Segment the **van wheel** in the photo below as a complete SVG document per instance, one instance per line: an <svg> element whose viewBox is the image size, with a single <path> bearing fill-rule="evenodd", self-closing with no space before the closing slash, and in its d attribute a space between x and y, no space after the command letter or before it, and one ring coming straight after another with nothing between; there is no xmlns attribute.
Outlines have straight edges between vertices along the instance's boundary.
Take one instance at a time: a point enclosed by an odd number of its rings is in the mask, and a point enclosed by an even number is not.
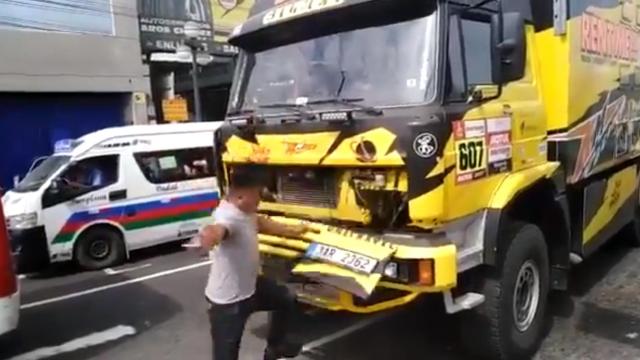
<svg viewBox="0 0 640 360"><path fill-rule="evenodd" d="M79 238L75 248L74 257L81 268L88 270L96 270L120 264L125 261L125 249L123 240L120 234L114 230L102 227L89 230Z"/></svg>
<svg viewBox="0 0 640 360"><path fill-rule="evenodd" d="M480 358L509 360L514 359L526 359L532 357L539 347L543 337L549 288L549 263L544 235L537 226L525 223L514 223L505 234L504 244L509 244L507 252L501 259L501 264L495 268L489 269L479 277L478 289L485 297L485 302L478 307L464 314L460 324L462 339L469 352Z"/></svg>

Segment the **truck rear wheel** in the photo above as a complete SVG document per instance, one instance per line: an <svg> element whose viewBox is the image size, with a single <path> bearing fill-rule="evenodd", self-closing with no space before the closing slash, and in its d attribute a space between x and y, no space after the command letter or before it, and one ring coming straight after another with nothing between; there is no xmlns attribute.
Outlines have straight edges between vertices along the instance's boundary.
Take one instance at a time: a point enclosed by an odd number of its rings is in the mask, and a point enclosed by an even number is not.
<svg viewBox="0 0 640 360"><path fill-rule="evenodd" d="M119 264L125 260L126 256L123 240L120 234L114 230L104 227L98 227L89 230L80 236L75 247L74 257L81 268L88 270L96 270L101 269Z"/></svg>
<svg viewBox="0 0 640 360"><path fill-rule="evenodd" d="M502 263L494 269L489 269L483 274L477 288L485 297L485 303L469 312L461 323L461 334L468 351L480 358L509 360L514 359L526 359L533 356L541 343L544 333L545 316L549 289L549 263L547 249L543 233L537 226L525 223L515 223L503 234L508 237L501 243L508 244L508 249L502 258Z"/></svg>
<svg viewBox="0 0 640 360"><path fill-rule="evenodd" d="M640 206L636 206L635 212L633 220L625 227L620 235L621 235L626 243L633 247L640 247Z"/></svg>

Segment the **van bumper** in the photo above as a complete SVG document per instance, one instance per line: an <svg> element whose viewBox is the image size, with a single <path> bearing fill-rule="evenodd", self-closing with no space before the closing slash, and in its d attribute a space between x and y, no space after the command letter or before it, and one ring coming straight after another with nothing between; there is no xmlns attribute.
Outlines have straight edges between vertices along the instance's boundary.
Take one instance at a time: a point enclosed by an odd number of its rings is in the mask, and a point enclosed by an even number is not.
<svg viewBox="0 0 640 360"><path fill-rule="evenodd" d="M9 230L9 236L17 272L21 274L24 273L37 272L47 267L50 263L46 234L43 226L27 229Z"/></svg>

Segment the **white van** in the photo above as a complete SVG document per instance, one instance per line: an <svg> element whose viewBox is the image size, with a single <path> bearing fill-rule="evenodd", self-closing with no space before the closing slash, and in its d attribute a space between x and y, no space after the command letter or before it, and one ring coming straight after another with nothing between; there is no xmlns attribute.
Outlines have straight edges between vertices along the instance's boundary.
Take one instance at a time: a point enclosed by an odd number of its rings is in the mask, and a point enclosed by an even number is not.
<svg viewBox="0 0 640 360"><path fill-rule="evenodd" d="M99 269L121 263L127 258L130 251L192 236L217 205L219 198L214 162L214 133L221 122L131 126L109 128L88 134L76 140L63 140L56 144L54 154L42 161L12 190L6 193L2 199L19 272L36 272L51 263L74 260L84 269Z"/></svg>

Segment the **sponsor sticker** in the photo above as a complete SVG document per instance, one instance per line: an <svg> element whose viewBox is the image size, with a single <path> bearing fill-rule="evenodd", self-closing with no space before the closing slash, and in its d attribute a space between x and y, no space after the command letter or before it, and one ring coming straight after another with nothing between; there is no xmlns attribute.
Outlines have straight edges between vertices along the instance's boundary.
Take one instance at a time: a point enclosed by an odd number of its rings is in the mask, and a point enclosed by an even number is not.
<svg viewBox="0 0 640 360"><path fill-rule="evenodd" d="M414 152L420 157L425 158L429 158L433 156L437 151L438 147L438 143L436 138L433 134L429 133L422 133L416 137L413 144Z"/></svg>
<svg viewBox="0 0 640 360"><path fill-rule="evenodd" d="M493 175L511 171L512 165L512 160L511 158L491 163L489 163L488 167L488 171L489 175Z"/></svg>
<svg viewBox="0 0 640 360"><path fill-rule="evenodd" d="M540 155L546 155L548 151L548 146L546 141L542 141L538 146L538 150Z"/></svg>
<svg viewBox="0 0 640 360"><path fill-rule="evenodd" d="M509 146L495 147L490 147L489 150L489 163L493 163L502 161L513 158L512 157L512 149L511 145L507 145Z"/></svg>
<svg viewBox="0 0 640 360"><path fill-rule="evenodd" d="M481 137L485 136L486 132L485 120L470 120L464 121L464 125L465 137L470 138Z"/></svg>
<svg viewBox="0 0 640 360"><path fill-rule="evenodd" d="M459 121L454 121L452 124L453 133L456 140L464 139L465 137L465 133L463 121L457 120Z"/></svg>
<svg viewBox="0 0 640 360"><path fill-rule="evenodd" d="M457 174L456 178L456 182L459 184L474 181L483 178L487 175L487 173L486 169L485 169L477 171L463 174Z"/></svg>
<svg viewBox="0 0 640 360"><path fill-rule="evenodd" d="M487 131L489 134L496 133L510 132L512 128L511 123L511 118L507 117L502 117L500 118L491 118L486 120Z"/></svg>
<svg viewBox="0 0 640 360"><path fill-rule="evenodd" d="M489 134L489 147L493 148L494 147L502 147L506 146L511 145L511 137L510 133L506 132L505 133Z"/></svg>

